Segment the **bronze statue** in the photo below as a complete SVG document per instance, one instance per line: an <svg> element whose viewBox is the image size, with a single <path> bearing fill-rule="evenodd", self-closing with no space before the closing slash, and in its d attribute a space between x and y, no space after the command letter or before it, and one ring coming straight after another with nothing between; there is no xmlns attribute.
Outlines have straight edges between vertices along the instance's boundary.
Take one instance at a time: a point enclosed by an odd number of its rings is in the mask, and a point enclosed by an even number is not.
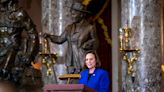
<svg viewBox="0 0 164 92"><path fill-rule="evenodd" d="M96 33L96 29L94 25L95 24L90 23L89 19L90 17L88 16L90 12L88 11L73 8L75 7L72 7L77 5L72 5L71 10L72 16L74 17L75 21L73 24L67 26L63 33L59 36L55 35L51 35L46 33L45 32L44 37L48 38L53 42L59 44L61 44L67 41L68 43L68 50L66 56L66 64L68 71L68 73L79 73L83 67L84 63L84 55L86 51L91 50L96 50L98 46L98 41ZM84 8L83 5L82 7ZM79 8L81 8L80 6Z"/></svg>
<svg viewBox="0 0 164 92"><path fill-rule="evenodd" d="M22 8L18 7L18 0L0 0L0 79L10 80L13 81L18 84L21 85L21 81L24 80L22 77L24 73L24 70L29 68L30 66L31 68L31 63L35 58L35 57L38 52L38 37L36 29L35 31L35 26L32 21L30 17L28 15Z"/></svg>

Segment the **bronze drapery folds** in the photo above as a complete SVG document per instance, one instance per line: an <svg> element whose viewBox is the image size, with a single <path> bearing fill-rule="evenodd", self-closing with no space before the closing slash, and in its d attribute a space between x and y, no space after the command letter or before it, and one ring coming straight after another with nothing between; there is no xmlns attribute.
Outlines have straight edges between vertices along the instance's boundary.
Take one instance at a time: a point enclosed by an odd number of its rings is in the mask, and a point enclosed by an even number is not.
<svg viewBox="0 0 164 92"><path fill-rule="evenodd" d="M35 77L36 77L40 79L41 82L41 73L29 73L29 71L35 72L35 69L32 68L31 63L35 58L39 50L38 45L38 37L37 32L35 28L35 26L33 22L26 12L21 8L18 5L18 0L0 0L0 79L4 80L2 79L13 81L17 85L19 86L29 84L36 84ZM42 86L42 83L38 83L39 86ZM35 76L35 74L39 74L37 75ZM28 80L29 78L30 80L30 81Z"/></svg>

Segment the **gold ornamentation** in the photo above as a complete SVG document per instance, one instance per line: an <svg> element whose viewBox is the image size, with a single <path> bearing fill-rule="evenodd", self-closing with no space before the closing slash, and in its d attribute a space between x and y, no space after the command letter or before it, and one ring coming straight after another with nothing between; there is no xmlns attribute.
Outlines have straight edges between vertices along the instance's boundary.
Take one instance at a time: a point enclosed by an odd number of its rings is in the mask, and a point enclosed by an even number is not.
<svg viewBox="0 0 164 92"><path fill-rule="evenodd" d="M112 44L112 40L110 38L108 34L108 29L106 25L105 26L104 22L102 18L98 18L98 23L102 24L101 25L101 27L104 31L105 41L106 39L107 43L111 45Z"/></svg>
<svg viewBox="0 0 164 92"><path fill-rule="evenodd" d="M107 6L109 2L109 0L106 0L106 1L101 10L93 17L92 21L94 21L98 20L98 23L102 24L101 25L101 27L104 31L105 41L106 39L107 43L111 45L112 44L112 40L110 38L108 34L108 29L106 25L105 26L104 22L102 18L100 18L100 16L103 12ZM83 0L82 4L86 6L90 5L88 4L93 0Z"/></svg>
<svg viewBox="0 0 164 92"><path fill-rule="evenodd" d="M89 4L91 0L83 0L82 4L86 6L89 5Z"/></svg>
<svg viewBox="0 0 164 92"><path fill-rule="evenodd" d="M140 49L137 48L133 49L130 47L130 43L129 43L131 35L131 30L128 26L127 24L124 28L119 30L120 35L119 33L120 45L120 51L123 57L123 60L127 62L128 67L127 68L127 72L130 76L131 75L134 73L134 67L133 66L136 61L137 61L140 50Z"/></svg>
<svg viewBox="0 0 164 92"><path fill-rule="evenodd" d="M71 79L79 79L80 78L80 74L64 74L60 76L59 75L59 79L63 80L66 79L67 79L67 84L69 84Z"/></svg>
<svg viewBox="0 0 164 92"><path fill-rule="evenodd" d="M162 63L161 68L162 72L164 72L164 63Z"/></svg>
<svg viewBox="0 0 164 92"><path fill-rule="evenodd" d="M53 67L56 62L57 56L57 54L55 53L51 53L50 51L49 40L46 38L43 39L41 36L41 33L40 35L40 40L41 48L41 52L39 52L40 57L41 55L42 64L46 66L47 70L47 76L52 75L54 73L55 74L54 70L53 72Z"/></svg>
<svg viewBox="0 0 164 92"><path fill-rule="evenodd" d="M109 0L106 0L106 1L101 10L93 17L93 21L97 20L103 12L109 3Z"/></svg>

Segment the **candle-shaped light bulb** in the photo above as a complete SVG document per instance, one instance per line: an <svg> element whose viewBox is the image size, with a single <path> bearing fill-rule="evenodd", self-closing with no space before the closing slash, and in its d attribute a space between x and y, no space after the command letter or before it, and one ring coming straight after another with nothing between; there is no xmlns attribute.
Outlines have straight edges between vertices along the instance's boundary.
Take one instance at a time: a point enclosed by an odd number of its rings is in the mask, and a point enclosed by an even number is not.
<svg viewBox="0 0 164 92"><path fill-rule="evenodd" d="M43 41L42 34L43 33L39 32L39 54L43 53Z"/></svg>
<svg viewBox="0 0 164 92"><path fill-rule="evenodd" d="M123 36L121 34L119 38L120 38L120 48L122 51L123 47Z"/></svg>
<svg viewBox="0 0 164 92"><path fill-rule="evenodd" d="M39 44L42 44L42 34L43 33L39 32Z"/></svg>
<svg viewBox="0 0 164 92"><path fill-rule="evenodd" d="M129 44L130 34L131 30L128 26L127 24L124 28L125 35L124 33L125 41L125 48L129 48L130 47Z"/></svg>
<svg viewBox="0 0 164 92"><path fill-rule="evenodd" d="M45 54L48 53L48 46L47 39L44 39L44 52Z"/></svg>
<svg viewBox="0 0 164 92"><path fill-rule="evenodd" d="M123 31L120 27L119 31L119 35L120 45L120 50L123 50Z"/></svg>

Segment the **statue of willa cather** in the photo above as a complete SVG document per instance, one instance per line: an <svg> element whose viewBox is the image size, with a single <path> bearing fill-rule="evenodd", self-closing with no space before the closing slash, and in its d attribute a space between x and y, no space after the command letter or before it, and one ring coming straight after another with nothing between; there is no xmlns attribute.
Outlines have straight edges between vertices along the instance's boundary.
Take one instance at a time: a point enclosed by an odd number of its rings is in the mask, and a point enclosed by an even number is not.
<svg viewBox="0 0 164 92"><path fill-rule="evenodd" d="M36 71L28 67L31 67L31 63L34 59L36 55L38 52L38 37L36 29L35 31L35 26L32 21L30 17L28 15L22 8L18 7L18 0L0 0L0 79L3 80L8 80L12 81L18 85L28 85L28 81L30 85L30 83L35 83L34 80L35 75L29 74L32 73L27 71L30 70L35 74ZM24 35L21 34L25 33L24 34ZM25 72L26 70L27 72L27 73ZM30 79L31 81L28 80Z"/></svg>

